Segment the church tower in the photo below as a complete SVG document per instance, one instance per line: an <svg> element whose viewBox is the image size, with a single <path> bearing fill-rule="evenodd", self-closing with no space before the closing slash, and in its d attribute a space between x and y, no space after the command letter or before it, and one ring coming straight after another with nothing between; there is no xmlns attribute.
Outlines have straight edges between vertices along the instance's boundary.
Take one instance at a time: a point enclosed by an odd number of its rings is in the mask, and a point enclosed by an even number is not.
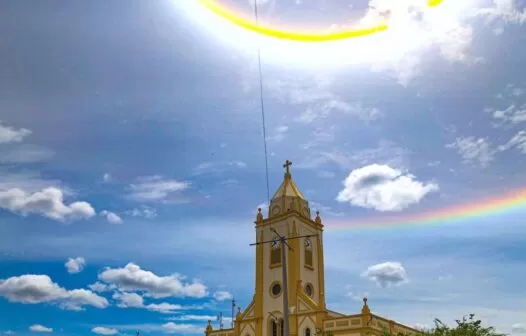
<svg viewBox="0 0 526 336"><path fill-rule="evenodd" d="M255 224L256 237L255 280L255 292L251 302L243 311L239 306L233 328L214 330L210 319L205 330L205 336L313 336L331 333L340 336L380 336L386 333L413 336L419 334L418 330L371 313L365 297L361 313L347 315L327 309L325 299L324 259L323 254L323 226L318 211L312 219L309 203L294 182L290 169L292 163L287 160L284 165L285 170L283 181L271 199L268 210L258 209ZM284 335L283 320L283 298L284 292L282 251L286 251L286 268L289 314L289 335ZM286 238L287 246L281 246L278 235Z"/></svg>
<svg viewBox="0 0 526 336"><path fill-rule="evenodd" d="M259 244L256 248L256 294L254 298L254 314L263 321L256 329L256 336L281 336L283 327L283 315L282 311L283 293L281 249L285 248L287 261L289 320L290 335L310 336L314 334L316 328L321 328L323 319L326 315L325 302L323 251L323 226L318 212L313 220L309 204L294 182L290 170L291 162L287 160L284 165L285 171L283 181L271 199L266 219L260 208L255 223L257 242L272 241L268 244ZM289 238L299 237L309 235L313 236L293 239L286 241L290 247L281 245L274 229L279 235Z"/></svg>

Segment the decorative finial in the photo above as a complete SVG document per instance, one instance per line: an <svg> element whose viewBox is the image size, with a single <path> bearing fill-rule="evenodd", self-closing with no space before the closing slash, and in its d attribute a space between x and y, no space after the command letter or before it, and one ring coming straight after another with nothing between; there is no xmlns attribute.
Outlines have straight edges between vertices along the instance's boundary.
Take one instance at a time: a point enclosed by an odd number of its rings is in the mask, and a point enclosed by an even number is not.
<svg viewBox="0 0 526 336"><path fill-rule="evenodd" d="M321 217L319 216L320 212L318 211L316 211L315 223L321 225L322 223Z"/></svg>
<svg viewBox="0 0 526 336"><path fill-rule="evenodd" d="M369 298L365 297L363 299L364 304L361 311L362 313L362 314L366 315L371 313L367 303Z"/></svg>
<svg viewBox="0 0 526 336"><path fill-rule="evenodd" d="M286 160L284 165L282 166L286 169L286 173L284 174L289 175L290 175L290 167L292 164L292 162L288 160Z"/></svg>
<svg viewBox="0 0 526 336"><path fill-rule="evenodd" d="M258 208L258 213L256 219L257 222L263 221L263 215L261 211L263 210L260 208Z"/></svg>
<svg viewBox="0 0 526 336"><path fill-rule="evenodd" d="M213 330L212 323L211 325L211 320L208 320L208 324L205 330L205 335L209 335Z"/></svg>
<svg viewBox="0 0 526 336"><path fill-rule="evenodd" d="M242 316L243 318L241 311L241 307L238 306L238 311L236 315L236 320L238 321L242 320Z"/></svg>

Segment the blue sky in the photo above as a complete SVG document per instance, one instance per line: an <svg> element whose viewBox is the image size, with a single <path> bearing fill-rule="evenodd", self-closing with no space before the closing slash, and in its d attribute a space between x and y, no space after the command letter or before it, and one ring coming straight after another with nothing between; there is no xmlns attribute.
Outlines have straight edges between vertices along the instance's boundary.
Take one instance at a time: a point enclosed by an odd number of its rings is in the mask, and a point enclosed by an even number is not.
<svg viewBox="0 0 526 336"><path fill-rule="evenodd" d="M523 185L526 148L526 2L517 0L467 0L461 4L447 1L432 12L400 2L370 1L260 1L261 22L291 29L343 29L363 17L374 18L385 4L398 24L387 36L346 42L336 46L303 46L261 38L228 26L190 1L89 1L83 2L16 0L3 2L0 18L0 333L22 335L49 333L60 335L132 335L137 328L146 334L201 334L207 320L220 312L229 317L231 295L244 309L251 299L254 286L252 240L256 208L267 200L256 50L261 47L271 194L282 179L282 163L289 158L296 183L324 219L327 296L329 308L347 313L358 313L362 296L368 295L373 312L413 325L430 325L436 316L448 322L473 312L500 330L517 335L526 333L525 289L521 283L526 275L524 209L437 225L371 229L333 230L336 224L410 215L496 197ZM251 11L248 1L217 0L249 18Z"/></svg>

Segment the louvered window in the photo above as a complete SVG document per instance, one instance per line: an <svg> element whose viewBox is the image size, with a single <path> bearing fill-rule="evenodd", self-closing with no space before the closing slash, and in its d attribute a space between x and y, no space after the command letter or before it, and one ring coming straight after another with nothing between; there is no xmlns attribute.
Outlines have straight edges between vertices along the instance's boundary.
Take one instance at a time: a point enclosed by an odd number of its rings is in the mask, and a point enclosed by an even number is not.
<svg viewBox="0 0 526 336"><path fill-rule="evenodd" d="M281 247L276 247L278 248L272 248L271 250L270 261L270 265L273 266L279 266L281 263Z"/></svg>

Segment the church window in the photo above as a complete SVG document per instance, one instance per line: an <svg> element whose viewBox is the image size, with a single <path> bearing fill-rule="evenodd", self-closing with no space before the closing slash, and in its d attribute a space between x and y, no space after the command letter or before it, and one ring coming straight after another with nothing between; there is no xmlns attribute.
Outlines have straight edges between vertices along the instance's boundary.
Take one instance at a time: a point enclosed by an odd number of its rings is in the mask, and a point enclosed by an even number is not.
<svg viewBox="0 0 526 336"><path fill-rule="evenodd" d="M310 328L306 328L305 331L305 336L311 336L311 332Z"/></svg>
<svg viewBox="0 0 526 336"><path fill-rule="evenodd" d="M281 289L281 284L278 282L274 282L271 286L270 291L272 296L275 297L279 296L281 293L282 287Z"/></svg>
<svg viewBox="0 0 526 336"><path fill-rule="evenodd" d="M276 240L273 241L271 245L270 258L270 267L276 267L281 265L281 245L277 237Z"/></svg>
<svg viewBox="0 0 526 336"><path fill-rule="evenodd" d="M284 336L284 322L282 318L280 321L280 336Z"/></svg>
<svg viewBox="0 0 526 336"><path fill-rule="evenodd" d="M305 267L313 269L313 257L312 244L311 242L307 237L304 242L304 263Z"/></svg>
<svg viewBox="0 0 526 336"><path fill-rule="evenodd" d="M278 329L276 321L272 320L271 324L271 328L272 332L271 336L278 336Z"/></svg>
<svg viewBox="0 0 526 336"><path fill-rule="evenodd" d="M305 292L307 296L312 297L313 293L313 288L311 284L309 282L305 287Z"/></svg>

